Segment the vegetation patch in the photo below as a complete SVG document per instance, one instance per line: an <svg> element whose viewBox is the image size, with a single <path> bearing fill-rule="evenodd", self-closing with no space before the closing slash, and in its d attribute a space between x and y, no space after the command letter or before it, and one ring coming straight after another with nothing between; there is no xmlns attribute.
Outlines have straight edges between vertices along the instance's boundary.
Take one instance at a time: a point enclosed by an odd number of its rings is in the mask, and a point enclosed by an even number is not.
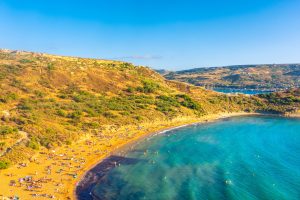
<svg viewBox="0 0 300 200"><path fill-rule="evenodd" d="M206 114L223 112L258 111L283 112L292 111L299 107L299 90L275 94L253 96L237 95L224 95L179 82L165 80L158 74L146 67L138 67L128 63L113 61L66 57L20 52L16 53L4 52L0 51L0 59L4 64L0 64L0 112L0 136L10 138L20 130L28 133L29 140L13 147L10 152L1 157L1 167L5 168L24 159L31 157L33 153L42 147L51 148L71 143L84 135L88 131L99 132L107 126L138 125L144 122L150 122L156 120L168 120L178 117L189 117L194 118ZM208 81L209 77L200 77L192 81ZM1 141L0 146L2 150L10 144ZM201 72L210 73L211 69L205 69Z"/></svg>

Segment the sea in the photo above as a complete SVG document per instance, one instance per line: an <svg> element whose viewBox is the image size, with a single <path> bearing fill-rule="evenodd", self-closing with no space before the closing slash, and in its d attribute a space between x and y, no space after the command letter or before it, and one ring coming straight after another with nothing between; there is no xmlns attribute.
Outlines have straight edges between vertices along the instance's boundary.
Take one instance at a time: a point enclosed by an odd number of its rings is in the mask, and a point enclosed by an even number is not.
<svg viewBox="0 0 300 200"><path fill-rule="evenodd" d="M213 122L194 125L165 132L145 139L135 145L122 155L122 161L108 171L92 190L92 194L98 199L104 199L137 200L141 199L158 200L207 200L300 200L300 120L291 118L264 116L244 116L224 119Z"/></svg>

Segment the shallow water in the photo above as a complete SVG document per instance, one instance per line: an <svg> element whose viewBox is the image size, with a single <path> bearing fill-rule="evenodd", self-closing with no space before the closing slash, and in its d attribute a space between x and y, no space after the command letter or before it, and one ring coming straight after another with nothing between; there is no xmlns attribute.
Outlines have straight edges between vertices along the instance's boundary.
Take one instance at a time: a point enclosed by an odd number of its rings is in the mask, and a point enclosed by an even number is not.
<svg viewBox="0 0 300 200"><path fill-rule="evenodd" d="M215 200L230 199L234 200L275 199L300 199L300 120L296 119L265 117L240 117L222 120L212 123L187 127L163 133L141 142L124 156L131 161L111 170L100 184L96 185L93 193L102 199L179 199L211 199Z"/></svg>

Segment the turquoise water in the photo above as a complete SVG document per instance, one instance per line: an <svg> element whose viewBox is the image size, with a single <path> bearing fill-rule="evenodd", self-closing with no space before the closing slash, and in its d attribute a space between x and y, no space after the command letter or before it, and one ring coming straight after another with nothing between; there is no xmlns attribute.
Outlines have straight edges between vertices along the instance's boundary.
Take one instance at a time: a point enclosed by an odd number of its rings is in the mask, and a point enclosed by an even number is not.
<svg viewBox="0 0 300 200"><path fill-rule="evenodd" d="M222 88L224 89L218 88L214 88L213 90L218 92L227 93L239 93L252 95L259 94L271 93L273 91L262 90L258 90L242 89L233 89L227 88L229 89Z"/></svg>
<svg viewBox="0 0 300 200"><path fill-rule="evenodd" d="M296 119L265 117L239 117L219 121L212 123L187 127L167 132L154 136L139 143L130 151L123 156L130 161L111 170L100 184L95 187L94 194L103 199L134 199L173 200L193 199L230 200L252 200L256 199L271 200L296 200L300 199L300 120Z"/></svg>

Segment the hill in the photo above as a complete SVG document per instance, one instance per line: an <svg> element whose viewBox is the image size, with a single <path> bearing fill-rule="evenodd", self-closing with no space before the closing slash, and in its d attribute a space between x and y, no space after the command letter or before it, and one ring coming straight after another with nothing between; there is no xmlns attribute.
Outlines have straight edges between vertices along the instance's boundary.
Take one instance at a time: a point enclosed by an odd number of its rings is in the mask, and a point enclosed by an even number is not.
<svg viewBox="0 0 300 200"><path fill-rule="evenodd" d="M213 87L217 88L256 89L276 90L280 90L290 88L300 87L300 64L272 64L268 65L242 65L222 67L200 68L193 69L166 73L163 74L165 78L171 80L175 80L190 83L199 86L204 86L209 88Z"/></svg>
<svg viewBox="0 0 300 200"><path fill-rule="evenodd" d="M58 56L45 54L19 51L1 50L0 55L0 134L1 145L0 168L6 168L9 164L13 164L30 157L39 147L53 148L59 146L71 144L92 130L96 132L102 131L111 126L118 127L131 124L138 125L142 123L158 120L162 122L182 117L188 117L195 118L214 113L243 111L250 112L270 112L283 113L287 111L291 112L298 109L299 101L299 91L293 93L286 99L286 95L264 96L226 95L203 89L203 88L175 81L166 80L156 72L146 67L136 66L126 62ZM213 69L205 69L209 72ZM284 97L284 101L280 100Z"/></svg>
<svg viewBox="0 0 300 200"><path fill-rule="evenodd" d="M12 191L23 199L31 199L35 197L67 199L72 199L75 187L83 174L98 162L111 154L115 149L155 132L173 127L215 119L221 116L259 112L277 114L299 115L300 99L300 93L298 89L264 95L251 96L238 94L234 95L226 95L185 83L166 79L156 72L146 67L134 65L130 63L106 60L59 56L46 54L18 51L0 50L0 174L1 196L13 198ZM21 184L20 179L26 182Z"/></svg>

